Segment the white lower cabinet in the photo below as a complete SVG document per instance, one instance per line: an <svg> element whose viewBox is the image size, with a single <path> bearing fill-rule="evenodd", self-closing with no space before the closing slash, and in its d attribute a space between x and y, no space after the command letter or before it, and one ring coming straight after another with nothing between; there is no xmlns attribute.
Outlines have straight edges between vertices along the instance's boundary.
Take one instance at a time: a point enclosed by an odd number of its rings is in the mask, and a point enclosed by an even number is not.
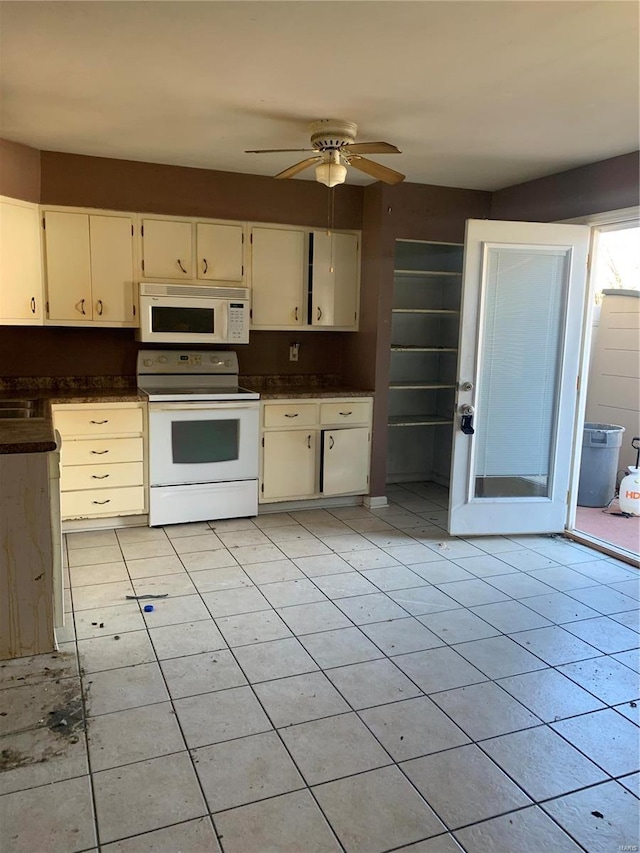
<svg viewBox="0 0 640 853"><path fill-rule="evenodd" d="M300 500L330 496L368 494L371 436L372 398L357 398L305 399L301 401L293 399L263 402L260 480L260 503L289 500Z"/></svg>
<svg viewBox="0 0 640 853"><path fill-rule="evenodd" d="M53 406L53 424L62 437L60 486L61 492L61 520L99 518L146 513L145 440L145 404L141 402L128 403L103 403L58 404Z"/></svg>

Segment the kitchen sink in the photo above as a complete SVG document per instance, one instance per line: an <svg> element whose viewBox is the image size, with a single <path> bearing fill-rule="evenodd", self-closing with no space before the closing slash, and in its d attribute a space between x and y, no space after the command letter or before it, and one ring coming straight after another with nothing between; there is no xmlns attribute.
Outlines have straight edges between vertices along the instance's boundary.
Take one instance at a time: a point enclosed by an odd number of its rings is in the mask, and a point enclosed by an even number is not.
<svg viewBox="0 0 640 853"><path fill-rule="evenodd" d="M0 401L0 420L38 419L43 417L42 406L42 401L35 399L5 399Z"/></svg>

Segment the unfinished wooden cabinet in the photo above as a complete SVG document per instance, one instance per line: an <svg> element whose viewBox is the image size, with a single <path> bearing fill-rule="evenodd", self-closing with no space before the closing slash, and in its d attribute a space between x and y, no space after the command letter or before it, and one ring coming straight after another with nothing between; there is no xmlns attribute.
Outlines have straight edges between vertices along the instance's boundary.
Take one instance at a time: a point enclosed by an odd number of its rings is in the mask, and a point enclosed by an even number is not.
<svg viewBox="0 0 640 853"><path fill-rule="evenodd" d="M396 243L390 363L390 377L388 419L389 427L387 469L387 483L432 480L443 485L448 485L451 455L460 315L463 245L425 242L399 239Z"/></svg>
<svg viewBox="0 0 640 853"><path fill-rule="evenodd" d="M61 493L61 515L63 520L98 518L126 515L137 515L146 512L145 445L145 403L132 403L76 404L53 405L54 427L61 433L62 441L60 489Z"/></svg>
<svg viewBox="0 0 640 853"><path fill-rule="evenodd" d="M294 500L368 493L372 407L372 397L297 399L262 402L262 429L260 479L260 502Z"/></svg>
<svg viewBox="0 0 640 853"><path fill-rule="evenodd" d="M43 210L47 304L46 320L53 325L137 326L134 280L134 218L128 215Z"/></svg>
<svg viewBox="0 0 640 853"><path fill-rule="evenodd" d="M6 197L0 197L0 325L43 325L43 292L42 259L40 233L40 219L38 205Z"/></svg>

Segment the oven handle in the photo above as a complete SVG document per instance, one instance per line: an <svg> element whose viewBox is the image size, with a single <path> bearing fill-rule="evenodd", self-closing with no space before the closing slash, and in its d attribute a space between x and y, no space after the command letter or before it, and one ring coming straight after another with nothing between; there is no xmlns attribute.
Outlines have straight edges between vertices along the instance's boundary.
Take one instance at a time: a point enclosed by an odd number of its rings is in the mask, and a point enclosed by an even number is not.
<svg viewBox="0 0 640 853"><path fill-rule="evenodd" d="M150 412L166 411L180 411L211 410L209 411L222 410L259 409L259 399L252 402L217 401L189 402L182 403L178 402L170 403L150 403L149 408Z"/></svg>

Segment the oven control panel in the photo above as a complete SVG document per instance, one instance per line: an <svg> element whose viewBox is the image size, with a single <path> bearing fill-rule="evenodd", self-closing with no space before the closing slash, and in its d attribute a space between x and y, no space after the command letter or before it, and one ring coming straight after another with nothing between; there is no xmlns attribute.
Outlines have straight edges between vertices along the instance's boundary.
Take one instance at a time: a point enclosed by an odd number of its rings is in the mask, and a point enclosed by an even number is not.
<svg viewBox="0 0 640 853"><path fill-rule="evenodd" d="M191 374L232 375L238 373L238 359L236 353L231 351L188 351L166 350L146 350L138 353L137 375L162 374L187 375Z"/></svg>

